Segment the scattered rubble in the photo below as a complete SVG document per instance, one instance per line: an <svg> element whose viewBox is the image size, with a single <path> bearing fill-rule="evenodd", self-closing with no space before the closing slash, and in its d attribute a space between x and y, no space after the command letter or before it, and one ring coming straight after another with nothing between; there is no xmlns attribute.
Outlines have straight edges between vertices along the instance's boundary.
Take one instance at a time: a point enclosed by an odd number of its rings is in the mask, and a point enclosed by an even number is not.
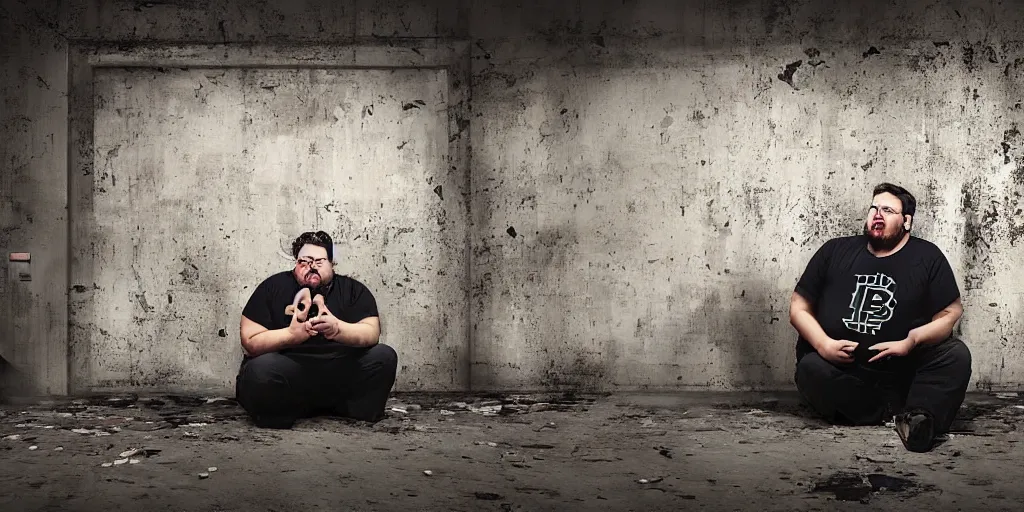
<svg viewBox="0 0 1024 512"><path fill-rule="evenodd" d="M71 430L71 432L84 435L93 435L98 437L103 436L108 436L112 433L103 430L97 429L76 428Z"/></svg>
<svg viewBox="0 0 1024 512"><path fill-rule="evenodd" d="M588 462L615 462L621 460L622 458L597 455L588 455L581 457L581 460Z"/></svg>
<svg viewBox="0 0 1024 512"><path fill-rule="evenodd" d="M555 446L548 444L534 443L529 444L525 444L521 446L524 448L531 449L553 449Z"/></svg>
<svg viewBox="0 0 1024 512"><path fill-rule="evenodd" d="M534 428L534 431L538 431L537 432L541 431L545 429L556 429L557 427L555 423L553 422L548 422L538 427Z"/></svg>
<svg viewBox="0 0 1024 512"><path fill-rule="evenodd" d="M871 463L895 463L896 460L882 457L869 456L857 454L854 457L858 460L864 460Z"/></svg>
<svg viewBox="0 0 1024 512"><path fill-rule="evenodd" d="M484 416L494 416L501 412L503 405L499 402L496 403L489 401L488 402L484 402L478 405L471 405L468 407L469 411L480 414Z"/></svg>
<svg viewBox="0 0 1024 512"><path fill-rule="evenodd" d="M134 457L140 455L146 457L150 457L159 454L162 450L158 449L146 448L136 448L134 449L130 449L120 453L119 457L123 458Z"/></svg>

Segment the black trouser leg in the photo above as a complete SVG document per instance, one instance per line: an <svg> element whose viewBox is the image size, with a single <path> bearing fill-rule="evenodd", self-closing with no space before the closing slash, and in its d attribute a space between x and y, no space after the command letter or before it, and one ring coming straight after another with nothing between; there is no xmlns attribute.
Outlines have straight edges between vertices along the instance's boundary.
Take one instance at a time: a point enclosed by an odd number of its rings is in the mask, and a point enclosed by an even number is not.
<svg viewBox="0 0 1024 512"><path fill-rule="evenodd" d="M964 400L972 372L971 354L967 346L959 339L951 338L937 345L918 347L907 356L915 371L911 381L906 404L906 412L924 411L933 417L936 436L947 432Z"/></svg>
<svg viewBox="0 0 1024 512"><path fill-rule="evenodd" d="M875 383L857 374L852 367L841 367L824 360L819 354L812 352L803 356L796 365L795 380L798 389L803 398L820 414L831 423L850 423L854 425L872 425L881 423L886 407L886 397L879 391Z"/></svg>
<svg viewBox="0 0 1024 512"><path fill-rule="evenodd" d="M299 359L277 353L266 353L251 359L243 364L236 379L236 400L249 414L257 426L271 428L290 428L298 418L304 415L309 409L310 372L306 365L301 363Z"/></svg>
<svg viewBox="0 0 1024 512"><path fill-rule="evenodd" d="M386 404L396 379L398 360L398 356L394 349L387 345L378 344L368 348L351 350L346 357L333 360L331 364L334 368L334 374L342 376L339 393L341 401L337 408L341 414L351 418L364 421L375 422L383 418Z"/></svg>

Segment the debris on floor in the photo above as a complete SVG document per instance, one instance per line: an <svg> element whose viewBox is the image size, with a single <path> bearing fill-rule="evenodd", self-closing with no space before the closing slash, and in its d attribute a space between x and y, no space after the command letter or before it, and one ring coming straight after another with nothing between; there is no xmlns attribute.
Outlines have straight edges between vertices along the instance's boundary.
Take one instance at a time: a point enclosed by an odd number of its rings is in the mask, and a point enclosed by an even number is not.
<svg viewBox="0 0 1024 512"><path fill-rule="evenodd" d="M874 508L943 510L936 503L977 503L979 510L1007 510L1024 496L1012 475L1024 451L1020 438L1024 403L988 393L966 401L953 431L932 454L907 454L892 429L879 426L850 428L828 425L786 399L774 401L745 398L680 399L669 396L645 398L647 406L632 401L557 395L463 396L402 394L388 401L386 419L373 424L331 417L302 419L293 430L256 429L234 400L214 397L156 396L93 397L11 409L0 405L0 449L4 455L0 481L26 498L6 504L59 503L72 510L115 509L127 483L148 489L134 497L138 505L158 509L171 502L199 510L226 509L213 493L197 492L195 479L213 479L214 461L246 470L221 472L209 488L243 498L229 510L316 508L318 502L251 493L264 483L268 468L316 483L328 490L316 500L329 499L343 509L373 508L383 503L421 511L425 500L443 500L444 510L480 508L480 501L494 501L494 509L678 510L699 499L702 507L743 511L767 499L786 510L828 509L830 500L871 503ZM61 482L77 482L98 466L106 468L89 493L78 493ZM382 490L379 475L422 472L422 476ZM50 448L67 454L47 456Z"/></svg>
<svg viewBox="0 0 1024 512"><path fill-rule="evenodd" d="M894 459L876 456L870 456L858 454L855 456L857 460L864 460L868 462L875 463L894 463L895 461Z"/></svg>

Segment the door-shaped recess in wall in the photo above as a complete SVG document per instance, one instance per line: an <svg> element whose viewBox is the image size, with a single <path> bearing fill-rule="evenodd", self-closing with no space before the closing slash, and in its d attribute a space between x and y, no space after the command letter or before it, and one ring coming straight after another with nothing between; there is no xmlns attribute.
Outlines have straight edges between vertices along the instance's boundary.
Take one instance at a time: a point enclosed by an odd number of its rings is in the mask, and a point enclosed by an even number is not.
<svg viewBox="0 0 1024 512"><path fill-rule="evenodd" d="M255 286L272 273L291 268L290 240L303 231L322 228L336 238L337 273L350 275L371 288L381 309L385 341L400 354L399 389L448 389L461 382L458 356L465 349L465 221L460 203L444 192L460 190L462 179L449 170L449 71L436 68L374 69L314 68L197 68L105 67L92 70L92 173L71 175L79 196L72 213L72 285L69 377L74 391L132 390L231 390L241 353L238 337L239 313Z"/></svg>

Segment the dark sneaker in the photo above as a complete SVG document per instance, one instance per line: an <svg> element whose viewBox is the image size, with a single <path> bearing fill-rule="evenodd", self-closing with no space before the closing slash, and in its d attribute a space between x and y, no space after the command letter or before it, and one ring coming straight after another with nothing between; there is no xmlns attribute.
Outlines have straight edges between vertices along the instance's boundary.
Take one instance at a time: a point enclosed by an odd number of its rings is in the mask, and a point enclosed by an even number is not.
<svg viewBox="0 0 1024 512"><path fill-rule="evenodd" d="M904 445L907 450L921 453L929 451L931 449L934 437L934 423L932 417L925 413L916 412L914 413L904 413L896 416L895 423L895 429Z"/></svg>

